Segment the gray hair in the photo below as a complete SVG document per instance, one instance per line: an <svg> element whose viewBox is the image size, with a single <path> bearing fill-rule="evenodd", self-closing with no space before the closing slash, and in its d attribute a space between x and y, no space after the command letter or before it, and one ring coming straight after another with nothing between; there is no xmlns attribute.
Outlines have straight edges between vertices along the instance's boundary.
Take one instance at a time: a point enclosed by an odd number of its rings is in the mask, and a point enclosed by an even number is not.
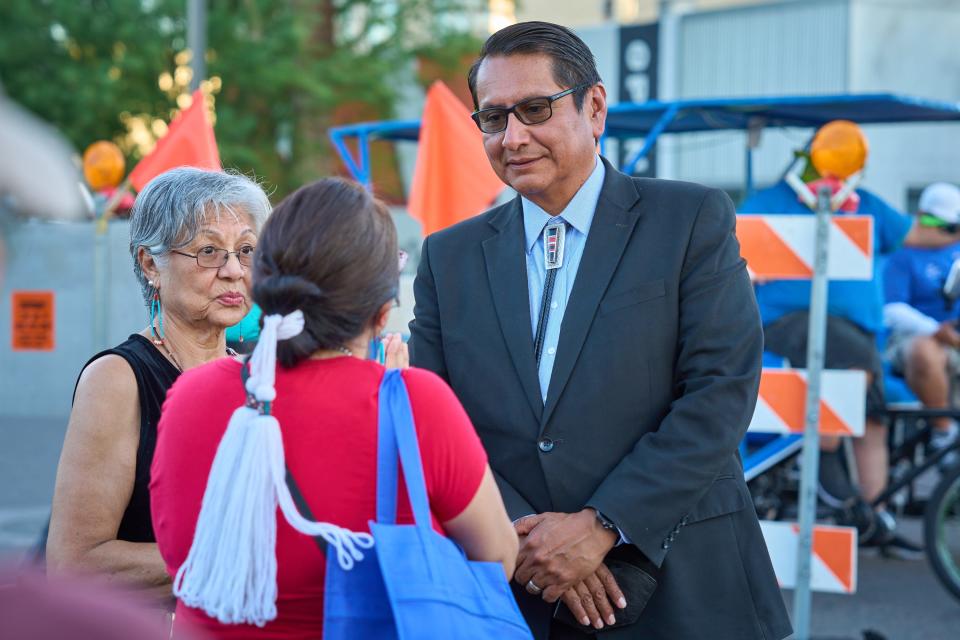
<svg viewBox="0 0 960 640"><path fill-rule="evenodd" d="M254 228L257 233L272 209L269 200L259 184L243 175L236 173L204 170L188 167L180 167L166 172L152 179L138 195L131 213L130 238L130 251L133 258L134 273L142 290L145 302L149 305L153 292L141 267L137 252L141 246L162 265L168 251L186 246L196 237L206 216L212 215L218 218L224 211L238 218L242 214L249 214Z"/></svg>

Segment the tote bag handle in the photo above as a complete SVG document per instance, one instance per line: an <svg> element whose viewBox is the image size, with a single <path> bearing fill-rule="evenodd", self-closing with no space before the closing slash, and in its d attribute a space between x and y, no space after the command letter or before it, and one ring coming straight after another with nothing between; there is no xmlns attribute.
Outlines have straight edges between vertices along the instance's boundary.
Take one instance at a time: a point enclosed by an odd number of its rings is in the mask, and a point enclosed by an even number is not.
<svg viewBox="0 0 960 640"><path fill-rule="evenodd" d="M379 394L378 455L377 491L377 523L394 524L396 520L396 499L398 492L398 457L403 471L407 492L417 528L433 529L422 464L408 393L400 369L391 369L386 372L381 382Z"/></svg>

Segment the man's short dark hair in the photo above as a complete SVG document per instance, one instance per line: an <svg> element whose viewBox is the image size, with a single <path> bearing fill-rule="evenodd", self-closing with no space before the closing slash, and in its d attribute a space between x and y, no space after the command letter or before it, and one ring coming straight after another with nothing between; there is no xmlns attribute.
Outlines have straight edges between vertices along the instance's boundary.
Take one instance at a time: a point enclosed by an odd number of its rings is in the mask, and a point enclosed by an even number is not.
<svg viewBox="0 0 960 640"><path fill-rule="evenodd" d="M583 85L593 86L601 81L592 52L582 40L568 28L552 23L537 21L530 21L515 24L504 28L491 35L484 44L478 57L469 70L468 81L475 108L479 108L476 86L478 70L483 61L490 56L533 55L539 54L548 56L552 61L554 82L565 89ZM578 110L582 109L587 88L574 92L574 102Z"/></svg>

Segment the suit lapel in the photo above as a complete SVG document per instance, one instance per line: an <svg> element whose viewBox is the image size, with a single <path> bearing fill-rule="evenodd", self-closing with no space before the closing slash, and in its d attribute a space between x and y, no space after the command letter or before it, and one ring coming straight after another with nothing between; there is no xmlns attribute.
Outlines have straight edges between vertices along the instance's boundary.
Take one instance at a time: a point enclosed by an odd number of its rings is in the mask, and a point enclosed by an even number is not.
<svg viewBox="0 0 960 640"><path fill-rule="evenodd" d="M600 301L605 292L631 236L639 215L635 206L639 198L639 189L632 179L616 170L604 159L606 175L572 291L564 314L554 367L540 424L542 430L549 420L568 381L582 348Z"/></svg>
<svg viewBox="0 0 960 640"><path fill-rule="evenodd" d="M514 201L504 206L499 215L492 219L490 223L500 231L482 243L488 277L501 331L509 351L522 386L535 416L539 420L543 409L538 376L535 364L524 246L524 232L520 200L518 196Z"/></svg>

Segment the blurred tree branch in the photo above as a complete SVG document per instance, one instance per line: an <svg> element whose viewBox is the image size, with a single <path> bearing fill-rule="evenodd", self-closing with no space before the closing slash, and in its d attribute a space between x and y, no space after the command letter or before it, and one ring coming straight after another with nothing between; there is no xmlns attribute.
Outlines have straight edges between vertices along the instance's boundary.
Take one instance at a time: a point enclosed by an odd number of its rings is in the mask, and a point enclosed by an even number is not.
<svg viewBox="0 0 960 640"><path fill-rule="evenodd" d="M207 73L220 80L212 86L216 99L216 133L224 165L255 173L277 189L275 198L334 169L333 154L326 137L327 128L336 122L393 116L402 69L406 69L416 53L461 31L469 21L452 19L478 4L476 0L209 0ZM122 143L132 166L139 158L138 148L130 142L130 116L168 121L185 89L180 81L185 74L186 20L185 0L4 0L0 5L0 84L13 99L61 129L80 151L95 140L108 139Z"/></svg>

